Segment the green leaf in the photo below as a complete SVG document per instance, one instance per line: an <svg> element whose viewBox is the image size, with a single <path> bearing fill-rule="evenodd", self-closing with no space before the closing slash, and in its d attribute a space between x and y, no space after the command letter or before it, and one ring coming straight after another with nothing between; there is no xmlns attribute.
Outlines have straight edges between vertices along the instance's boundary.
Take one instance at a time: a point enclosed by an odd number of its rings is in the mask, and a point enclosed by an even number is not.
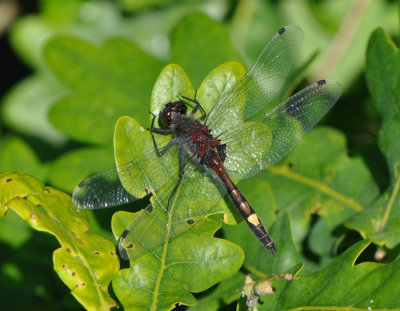
<svg viewBox="0 0 400 311"><path fill-rule="evenodd" d="M187 224L188 220L197 222L211 213L210 209L221 199L221 195L209 176L196 169L191 170L187 166L187 174L181 188L176 193L176 201L172 199L168 214L169 220L165 211L173 187L176 183L179 170L179 158L177 145L160 158L155 152L150 133L146 131L133 119L129 117L123 117L117 122L115 134L115 149L116 163L119 168L119 177L126 190L136 197L142 197L149 192L157 191L161 193L160 188L170 188L160 197L153 197L155 205L151 213L145 213L135 221L135 225L130 225L136 233L136 241L132 243L136 245L134 253L130 254L131 259L166 242L165 237L172 238L190 228L193 224ZM157 115L165 103L177 101L179 94L190 97L194 95L194 90L186 74L178 65L168 65L162 72L157 80L153 90L151 110ZM205 103L205 109L214 103L222 93L240 77L242 70L237 63L229 63L220 66L207 76L199 90L198 99ZM157 137L157 143L160 149L170 140L170 136ZM208 202L204 202L204 193L207 193ZM167 229L165 225L168 220L172 223ZM130 163L129 170L125 169L125 163Z"/></svg>
<svg viewBox="0 0 400 311"><path fill-rule="evenodd" d="M119 4L123 7L123 9L129 12L139 12L146 9L153 7L157 7L164 6L172 2L171 0L118 0Z"/></svg>
<svg viewBox="0 0 400 311"><path fill-rule="evenodd" d="M25 63L32 67L38 67L43 66L43 62L41 58L41 51L45 40L43 40L45 36L50 34L54 31L49 24L44 22L38 16L32 15L25 15L24 17L17 20L13 25L10 32L10 42L13 47L13 49Z"/></svg>
<svg viewBox="0 0 400 311"><path fill-rule="evenodd" d="M268 200L264 204L259 203L260 208L267 208L271 206L277 209L279 214L287 212L290 216L293 233L297 245L301 245L304 239L309 232L310 228L311 215L316 214L320 216L316 222L309 238L309 245L316 254L330 257L335 251L334 246L338 238L334 233L335 229L374 200L378 194L378 190L365 164L358 158L350 158L347 154L345 138L341 133L330 128L321 127L315 129L305 136L300 144L278 165L271 167L259 175L257 180L262 179L269 184L264 186L264 197L267 190ZM255 206L256 211L263 212Z"/></svg>
<svg viewBox="0 0 400 311"><path fill-rule="evenodd" d="M29 223L36 230L48 232L55 236L62 246L54 252L53 258L55 271L70 289L73 296L88 310L108 310L116 305L115 301L111 298L107 291L107 287L119 268L119 264L114 245L100 236L89 233L90 227L85 213L80 212L73 206L69 196L53 188L45 187L35 178L23 173L0 173L0 215L5 214L9 208L17 213L20 217Z"/></svg>
<svg viewBox="0 0 400 311"><path fill-rule="evenodd" d="M75 91L73 94L60 100L50 109L49 116L53 125L70 137L80 141L101 144L111 143L113 129L116 121L120 116L134 114L143 124L148 116L147 108L150 100L149 95L154 81L162 68L162 64L128 41L120 39L107 40L100 48L85 41L69 36L57 36L49 41L44 50L45 59L58 77Z"/></svg>
<svg viewBox="0 0 400 311"><path fill-rule="evenodd" d="M193 311L214 311L221 310L223 306L224 308L240 298L242 289L244 282L244 277L242 273L238 272L231 277L222 281L212 288L210 293L206 292L206 295L199 297L196 305L188 308L188 310Z"/></svg>
<svg viewBox="0 0 400 311"><path fill-rule="evenodd" d="M241 59L237 53L229 39L228 33L221 24L200 13L193 13L182 18L176 26L171 35L171 60L184 68L188 73L196 88L202 80L209 72L222 63L230 61L240 61Z"/></svg>
<svg viewBox="0 0 400 311"><path fill-rule="evenodd" d="M110 148L102 148L93 147L89 148L83 148L66 153L56 159L49 168L49 181L53 186L71 193L76 186L79 183L86 178L94 174L111 169L115 164L113 160L113 150Z"/></svg>
<svg viewBox="0 0 400 311"><path fill-rule="evenodd" d="M31 148L26 142L21 139L17 137L7 137L0 140L0 172L9 171L18 171L22 170L36 176L43 181L47 178L47 167L41 163L34 152Z"/></svg>
<svg viewBox="0 0 400 311"><path fill-rule="evenodd" d="M11 128L30 137L33 136L56 145L60 145L65 142L65 138L49 123L47 116L48 110L55 100L65 95L65 89L60 86L60 84L47 76L42 74L38 74L27 78L14 86L6 95L2 108L2 118L5 124Z"/></svg>
<svg viewBox="0 0 400 311"><path fill-rule="evenodd" d="M259 278L268 275L280 274L286 272L295 265L300 262L300 257L293 237L291 220L288 214L286 212L274 222L269 231L279 252L273 255L266 251L265 247L257 240L244 222L236 226L224 226L224 237L238 244L244 251L246 256L243 268ZM258 214L261 219L265 219L271 222L268 218L263 217L262 209Z"/></svg>
<svg viewBox="0 0 400 311"><path fill-rule="evenodd" d="M258 310L340 310L398 310L400 306L400 298L396 292L398 280L400 276L399 270L400 260L398 259L389 264L381 264L370 262L364 262L356 265L355 262L365 248L369 245L370 241L360 241L348 249L324 269L307 277L295 277L291 281L283 278L270 278L275 295L267 294L260 297L262 304L257 305Z"/></svg>
<svg viewBox="0 0 400 311"><path fill-rule="evenodd" d="M160 111L164 108L165 104L169 102L173 102L179 100L181 95L191 98L193 98L195 94L195 90L193 87L187 74L179 65L174 64L170 64L164 67L157 79L152 91L152 99L150 109L154 114L158 115ZM152 116L149 118L152 119Z"/></svg>
<svg viewBox="0 0 400 311"><path fill-rule="evenodd" d="M278 249L278 253L271 257L251 234L244 223L232 228L224 226L225 237L239 244L245 251L246 256L245 265L248 270L258 275L262 274L282 273L300 260L299 248L307 237L308 245L315 254L320 256L320 266L324 266L331 261L336 252L337 245L342 239L335 233L343 222L349 219L359 211L375 200L379 193L370 173L364 163L358 158L351 158L347 155L346 144L343 134L330 128L319 127L315 129L305 136L303 140L280 164L272 167L253 178L240 182L239 188L256 211L267 228L271 227L270 233ZM311 217L312 213L319 216L311 228ZM275 264L267 265L263 263L271 260ZM309 270L313 266L307 261L306 266ZM290 215L286 221L286 213ZM280 267L283 262L286 266Z"/></svg>
<svg viewBox="0 0 400 311"><path fill-rule="evenodd" d="M13 248L17 249L23 245L32 237L32 233L27 223L20 218L17 214L12 211L7 211L7 217L0 218L0 241L5 244L7 244Z"/></svg>
<svg viewBox="0 0 400 311"><path fill-rule="evenodd" d="M368 87L374 100L374 104L381 114L383 118L382 126L379 132L378 143L387 160L390 174L390 186L386 193L382 195L379 199L368 207L364 212L357 215L347 223L348 226L357 230L361 233L363 237L368 237L378 244L393 248L400 243L400 169L400 150L398 142L400 138L400 52L388 35L381 29L377 29L371 36L368 47L367 53L366 74Z"/></svg>
<svg viewBox="0 0 400 311"><path fill-rule="evenodd" d="M99 42L111 36L132 36L132 32L127 30L122 17L115 4L108 1L85 1L77 0L55 1L54 0L39 2L38 12L34 14L25 14L16 20L13 24L10 33L10 42L14 50L19 56L26 63L31 67L48 70L44 65L42 54L43 47L47 42L50 37L64 33L71 34L86 38L92 41Z"/></svg>
<svg viewBox="0 0 400 311"><path fill-rule="evenodd" d="M320 128L307 135L303 141L285 160L285 164L277 169L270 168L277 178L284 177L289 183L285 186L290 191L278 188L276 194L277 198L282 199L284 195L280 190L286 191L292 199L291 204L284 199L281 207L290 213L294 222L294 233L295 237L303 236L308 230L309 217L310 213L315 213L320 216L314 226L309 238L310 246L315 253L322 255L329 255L335 253L335 244L338 238L333 231L353 215L372 202L378 195L378 189L368 169L360 158L350 158L347 153L344 136L339 132L326 128ZM297 188L289 185L293 182L297 183Z"/></svg>
<svg viewBox="0 0 400 311"><path fill-rule="evenodd" d="M379 28L374 31L370 38L367 51L366 68L366 75L368 86L377 108L384 117L389 117L398 112L399 107L400 89L399 71L400 65L400 56L398 49L390 38L382 29Z"/></svg>
<svg viewBox="0 0 400 311"><path fill-rule="evenodd" d="M158 310L169 310L177 303L188 305L195 305L196 299L189 293L203 291L222 280L227 278L240 268L244 256L242 250L232 243L224 240L213 238L213 234L221 225L218 221L204 219L190 229L164 245L160 246L132 261L130 269L123 269L113 280L113 289L125 310L139 310L143 308ZM119 212L113 215L113 227L116 235L120 235L130 222L135 218L137 214Z"/></svg>
<svg viewBox="0 0 400 311"><path fill-rule="evenodd" d="M229 242L213 239L212 235L219 227L218 223L204 218L211 213L210 209L222 197L209 176L197 170L189 169L168 208L168 214L166 211L172 187L176 184L179 157L177 149L168 151L161 159L155 154L150 133L146 131L133 118L123 117L117 123L115 134L115 155L121 181L126 189L136 197L144 197L149 191L153 193L152 206L135 217L113 215L113 231L118 238L127 227L130 233L125 245L132 266L153 259L155 253L161 252L167 259L172 256L183 256L181 252L190 246L194 250L188 250L185 257L206 247L204 243L208 243L229 253L230 255L220 254L231 258L225 271L213 262L206 264L210 254L199 254L197 260L204 262L204 272L208 275L212 272L213 278L207 278L202 284L188 279L185 286L175 286L177 291L166 301L158 302L159 291L164 292L159 288L153 288L154 296L140 294L135 298L114 288L120 300L127 300L123 305L127 309L131 304L128 299L145 299L143 305L155 304L161 308L166 308L176 302L189 305L194 304L195 300L187 291L201 291L234 273L241 265L243 259L241 250ZM190 97L194 96L194 90L185 72L178 65L169 65L163 70L154 87L151 108L156 115L166 103L178 100L180 94ZM221 66L211 73L205 80L199 91L198 98L206 103L206 98L210 100L210 106L226 88L237 80L242 73L237 63L230 63ZM150 272L157 273L156 279L165 277L163 258L160 266L150 271L144 271L145 276L139 276L147 279ZM125 271L124 279L129 278L129 282L133 282L133 278L138 279L140 270ZM158 138L158 146L165 144L171 137ZM130 163L129 171L125 169L125 163ZM117 225L121 218L125 221L123 225ZM204 193L207 193L207 201L204 200ZM174 249L180 249L176 255ZM132 221L126 221L130 217ZM134 272L134 276L128 276Z"/></svg>
<svg viewBox="0 0 400 311"><path fill-rule="evenodd" d="M236 62L228 62L218 66L214 69L205 77L198 90L198 94L197 94L199 102L201 102L203 107L206 111L210 111L213 106L217 103L221 96L231 88L234 84L237 81L246 74L246 70L240 63ZM244 107L245 102L242 103Z"/></svg>

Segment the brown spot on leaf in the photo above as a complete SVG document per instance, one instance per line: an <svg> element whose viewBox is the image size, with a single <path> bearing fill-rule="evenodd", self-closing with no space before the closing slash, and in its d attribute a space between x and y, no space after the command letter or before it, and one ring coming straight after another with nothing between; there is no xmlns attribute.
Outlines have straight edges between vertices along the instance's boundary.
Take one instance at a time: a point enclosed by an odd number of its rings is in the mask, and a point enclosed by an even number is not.
<svg viewBox="0 0 400 311"><path fill-rule="evenodd" d="M71 274L74 278L76 275L77 274L73 271L72 270Z"/></svg>
<svg viewBox="0 0 400 311"><path fill-rule="evenodd" d="M270 279L265 279L261 281L254 286L254 293L259 296L262 295L268 294L275 295L275 293L272 287L272 284Z"/></svg>
<svg viewBox="0 0 400 311"><path fill-rule="evenodd" d="M95 255L99 255L101 253L97 251L94 252Z"/></svg>
<svg viewBox="0 0 400 311"><path fill-rule="evenodd" d="M284 278L287 280L292 280L293 278L293 274L290 274L288 273L284 275Z"/></svg>
<svg viewBox="0 0 400 311"><path fill-rule="evenodd" d="M62 266L63 270L67 270L66 266L63 264Z"/></svg>
<svg viewBox="0 0 400 311"><path fill-rule="evenodd" d="M12 181L12 178L7 178L9 179L6 179L7 184L8 183Z"/></svg>

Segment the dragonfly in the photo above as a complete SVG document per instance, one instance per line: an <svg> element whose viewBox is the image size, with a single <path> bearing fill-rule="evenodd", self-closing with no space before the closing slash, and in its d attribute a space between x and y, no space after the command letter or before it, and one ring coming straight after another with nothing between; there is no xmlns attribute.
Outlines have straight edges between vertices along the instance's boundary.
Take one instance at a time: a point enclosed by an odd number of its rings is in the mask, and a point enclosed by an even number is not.
<svg viewBox="0 0 400 311"><path fill-rule="evenodd" d="M281 160L330 109L338 100L342 92L340 84L329 80L320 80L293 95L281 103L268 109L281 90L295 61L302 42L303 32L298 26L287 26L280 29L269 42L246 74L231 86L207 112L203 103L181 94L169 102L160 111L152 112L151 127L148 132L153 143L146 151L114 169L92 176L78 185L72 195L74 205L80 209L94 209L114 207L134 201L148 193L152 193L152 202L127 227L120 237L119 246L120 255L124 258L135 258L184 233L205 218L216 203L216 199L228 195L255 236L272 254L277 251L277 247L253 208L240 191L234 181L249 177ZM134 190L135 181L140 181L140 191Z"/></svg>

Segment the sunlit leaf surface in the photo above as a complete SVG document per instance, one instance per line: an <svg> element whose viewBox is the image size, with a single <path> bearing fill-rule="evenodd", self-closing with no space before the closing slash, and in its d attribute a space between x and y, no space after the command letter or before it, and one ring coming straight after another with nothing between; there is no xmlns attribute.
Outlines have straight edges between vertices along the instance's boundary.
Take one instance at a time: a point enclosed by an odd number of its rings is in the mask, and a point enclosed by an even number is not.
<svg viewBox="0 0 400 311"><path fill-rule="evenodd" d="M349 248L329 265L317 273L304 277L293 275L294 279L288 280L286 275L277 276L269 278L275 295L268 294L258 297L262 303L257 304L258 310L397 310L400 303L397 282L400 277L399 268L400 263L398 259L388 264L382 264L371 262L356 263L357 259L370 242L366 241L360 241ZM248 310L243 302L239 310Z"/></svg>
<svg viewBox="0 0 400 311"><path fill-rule="evenodd" d="M31 225L36 230L47 232L55 236L61 245L53 254L54 268L59 276L71 291L72 295L88 310L108 310L117 305L108 293L108 285L119 268L119 262L114 245L109 241L98 235L90 233L89 223L85 213L80 212L73 206L69 196L53 188L45 187L35 178L24 173L0 173L0 186L2 190L0 194L0 214L6 213L8 209L12 210Z"/></svg>
<svg viewBox="0 0 400 311"><path fill-rule="evenodd" d="M383 118L382 126L379 132L379 145L382 152L386 158L390 175L390 186L382 196L367 208L364 212L357 215L348 223L348 226L357 230L365 237L372 239L375 243L392 248L396 246L400 243L400 151L399 143L400 125L400 53L394 43L386 33L381 29L377 29L371 36L368 47L367 52L366 74L369 91L373 97L375 106Z"/></svg>

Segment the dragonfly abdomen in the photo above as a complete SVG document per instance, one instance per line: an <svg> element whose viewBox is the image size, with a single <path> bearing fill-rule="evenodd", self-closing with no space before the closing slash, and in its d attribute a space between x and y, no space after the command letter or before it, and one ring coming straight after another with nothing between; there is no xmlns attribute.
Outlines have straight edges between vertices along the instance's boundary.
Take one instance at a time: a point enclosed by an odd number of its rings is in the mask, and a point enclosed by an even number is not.
<svg viewBox="0 0 400 311"><path fill-rule="evenodd" d="M232 200L234 204L239 210L243 218L246 222L249 227L262 244L273 254L278 251L272 239L254 210L240 191L227 174L222 163L218 157L216 157L207 163L210 168L216 173L224 184L226 188L228 193Z"/></svg>

